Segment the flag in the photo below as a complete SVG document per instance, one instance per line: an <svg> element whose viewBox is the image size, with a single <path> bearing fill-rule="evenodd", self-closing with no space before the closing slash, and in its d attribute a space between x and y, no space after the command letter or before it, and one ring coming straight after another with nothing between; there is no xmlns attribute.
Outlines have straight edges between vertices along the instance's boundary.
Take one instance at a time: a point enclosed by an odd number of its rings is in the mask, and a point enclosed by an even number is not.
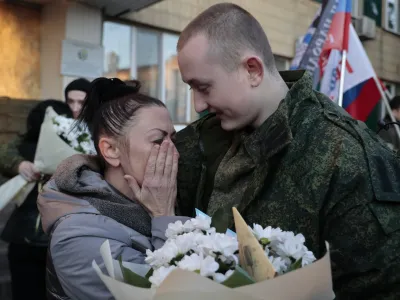
<svg viewBox="0 0 400 300"><path fill-rule="evenodd" d="M332 18L332 22L326 39L322 50L319 62L320 68L320 75L322 76L324 73L332 50L348 51L349 35L349 29L351 22L351 0L339 0L336 11Z"/></svg>
<svg viewBox="0 0 400 300"><path fill-rule="evenodd" d="M331 26L332 18L336 11L339 0L324 0L322 4L314 17L313 21L296 50L295 58L293 59L290 70L299 69L309 70L313 74L317 68L318 70L318 64L320 55L329 30Z"/></svg>
<svg viewBox="0 0 400 300"><path fill-rule="evenodd" d="M349 37L349 41L347 59L348 63L347 64L344 84L343 107L354 118L362 121L366 121L368 117L381 98L380 92L377 86L377 81L380 85L382 83L376 79L376 75L363 46L353 26L350 24Z"/></svg>
<svg viewBox="0 0 400 300"><path fill-rule="evenodd" d="M323 93L329 97L333 101L337 103L339 91L340 72L342 55L341 51L333 48L330 52L328 59L324 67L324 73L320 76L322 77L320 83L319 91Z"/></svg>

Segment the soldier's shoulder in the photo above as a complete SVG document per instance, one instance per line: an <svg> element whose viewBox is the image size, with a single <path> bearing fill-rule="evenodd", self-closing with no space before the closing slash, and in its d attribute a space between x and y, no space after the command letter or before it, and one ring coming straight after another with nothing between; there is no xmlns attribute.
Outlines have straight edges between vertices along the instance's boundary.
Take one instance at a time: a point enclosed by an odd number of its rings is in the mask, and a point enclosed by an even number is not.
<svg viewBox="0 0 400 300"><path fill-rule="evenodd" d="M179 151L179 147L185 147L194 143L198 144L198 142L202 136L207 135L212 135L217 132L223 131L220 124L220 120L218 120L214 114L209 114L192 123L187 126L181 130L177 132L176 137L176 146Z"/></svg>

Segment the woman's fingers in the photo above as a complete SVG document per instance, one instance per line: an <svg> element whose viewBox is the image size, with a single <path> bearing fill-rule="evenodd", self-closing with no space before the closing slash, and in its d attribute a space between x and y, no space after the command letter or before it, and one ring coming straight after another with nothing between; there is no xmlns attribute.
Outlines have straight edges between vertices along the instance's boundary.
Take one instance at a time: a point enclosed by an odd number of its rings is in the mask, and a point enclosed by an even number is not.
<svg viewBox="0 0 400 300"><path fill-rule="evenodd" d="M176 148L174 146L173 149L173 159L171 173L171 180L172 182L176 182L176 180L178 169L179 154Z"/></svg>
<svg viewBox="0 0 400 300"><path fill-rule="evenodd" d="M154 145L151 151L146 167L144 176L144 180L149 180L153 178L155 174L157 157L159 152L160 146L158 145Z"/></svg>
<svg viewBox="0 0 400 300"><path fill-rule="evenodd" d="M133 177L129 175L125 175L124 177L128 184L132 190L136 199L136 200L140 201L141 194L141 190L137 182Z"/></svg>
<svg viewBox="0 0 400 300"><path fill-rule="evenodd" d="M168 179L171 175L173 163L174 148L175 148L173 143L169 143L168 149L165 162L164 173L163 171L164 176L168 177Z"/></svg>
<svg viewBox="0 0 400 300"><path fill-rule="evenodd" d="M22 175L23 178L28 181L31 181L31 176L30 178L29 172L28 172L25 170L21 170L20 175Z"/></svg>
<svg viewBox="0 0 400 300"><path fill-rule="evenodd" d="M168 150L169 146L169 142L167 141L163 141L161 145L159 153L158 153L156 165L155 174L158 178L161 178L163 176L164 172L165 164Z"/></svg>

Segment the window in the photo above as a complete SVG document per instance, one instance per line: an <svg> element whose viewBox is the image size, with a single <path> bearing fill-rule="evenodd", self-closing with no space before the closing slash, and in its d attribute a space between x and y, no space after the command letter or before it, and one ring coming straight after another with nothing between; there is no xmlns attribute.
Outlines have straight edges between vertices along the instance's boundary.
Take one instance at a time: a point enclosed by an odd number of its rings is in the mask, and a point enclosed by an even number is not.
<svg viewBox="0 0 400 300"><path fill-rule="evenodd" d="M278 70L278 71L282 71L290 69L289 68L289 64L290 64L289 60L283 57L275 55L274 57L275 59L275 63Z"/></svg>
<svg viewBox="0 0 400 300"><path fill-rule="evenodd" d="M399 0L386 0L385 3L385 29L392 32L396 33L400 33L399 14Z"/></svg>
<svg viewBox="0 0 400 300"><path fill-rule="evenodd" d="M148 95L159 99L165 103L170 113L174 124L185 124L196 120L198 116L194 109L189 88L182 80L177 61L176 47L179 35L164 32L141 27L132 26L106 21L103 27L103 45L105 50L104 71L104 77L116 77L122 80L135 79L141 81L142 85L141 92Z"/></svg>
<svg viewBox="0 0 400 300"><path fill-rule="evenodd" d="M386 94L388 98L389 101L394 97L398 95L400 95L400 84L386 81L383 81L384 86L385 86L387 91ZM384 117L388 112L385 105L382 100L381 105L381 118L385 118Z"/></svg>
<svg viewBox="0 0 400 300"><path fill-rule="evenodd" d="M157 32L141 29L137 29L136 38L136 78L142 83L141 92L155 98L159 97L159 86L158 82L159 78L159 35Z"/></svg>
<svg viewBox="0 0 400 300"><path fill-rule="evenodd" d="M104 58L104 76L110 78L116 77L122 80L127 80L131 78L130 72L131 66L131 27L117 23L105 22L103 28L103 45L105 53Z"/></svg>
<svg viewBox="0 0 400 300"><path fill-rule="evenodd" d="M371 18L375 20L376 24L376 25L380 27L382 24L382 0L364 0L364 15Z"/></svg>
<svg viewBox="0 0 400 300"><path fill-rule="evenodd" d="M382 23L382 0L352 0L352 16L358 18L364 15L375 20L376 24L376 25L380 27ZM312 0L315 2L322 3L322 0ZM394 0L397 1L399 0Z"/></svg>
<svg viewBox="0 0 400 300"><path fill-rule="evenodd" d="M387 90L388 97L389 95L391 99L392 98L396 95L396 84L391 82L384 82L386 81L383 82Z"/></svg>
<svg viewBox="0 0 400 300"><path fill-rule="evenodd" d="M165 72L165 102L167 107L171 114L171 118L176 122L183 123L190 121L191 117L187 118L187 110L191 103L188 100L189 92L186 84L182 81L178 65L176 47L178 40L178 35L164 34L163 39L163 47L164 59L163 57Z"/></svg>

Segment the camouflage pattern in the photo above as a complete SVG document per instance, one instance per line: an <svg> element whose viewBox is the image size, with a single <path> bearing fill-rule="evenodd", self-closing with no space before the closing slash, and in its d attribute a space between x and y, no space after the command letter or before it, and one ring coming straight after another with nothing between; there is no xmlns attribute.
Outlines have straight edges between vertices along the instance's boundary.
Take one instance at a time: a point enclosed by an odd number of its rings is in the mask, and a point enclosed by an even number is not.
<svg viewBox="0 0 400 300"><path fill-rule="evenodd" d="M254 131L246 130L231 133L223 131L214 115L208 115L178 132L176 145L180 155L178 178L178 202L180 213L190 216L194 216L194 208L198 208L232 226L231 206L236 206L248 224L257 223L263 226L272 226L304 234L307 246L320 258L325 252L324 240L330 242L334 289L338 299L400 299L400 157L388 148L366 125L351 118L344 110L333 103L325 96L312 90L312 77L301 71L288 71L280 73L291 89L275 113Z"/></svg>
<svg viewBox="0 0 400 300"><path fill-rule="evenodd" d="M25 160L24 158L19 155L18 146L21 142L21 137L16 137L8 143L0 145L0 173L7 177L13 177L18 175L18 167L21 162Z"/></svg>

